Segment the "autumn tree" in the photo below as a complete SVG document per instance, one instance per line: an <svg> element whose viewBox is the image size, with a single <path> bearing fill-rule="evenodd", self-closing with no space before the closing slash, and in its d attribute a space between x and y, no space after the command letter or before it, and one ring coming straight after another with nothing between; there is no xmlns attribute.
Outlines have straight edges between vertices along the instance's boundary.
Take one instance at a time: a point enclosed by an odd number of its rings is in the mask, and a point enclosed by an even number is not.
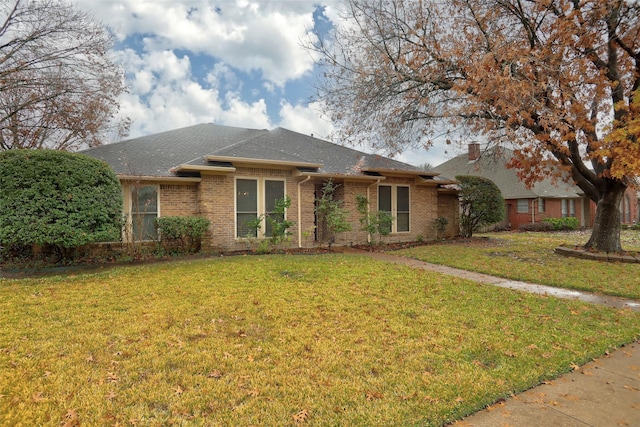
<svg viewBox="0 0 640 427"><path fill-rule="evenodd" d="M129 121L117 118L119 107L117 98L125 89L123 72L108 55L112 44L112 34L91 16L78 10L65 0L3 0L0 4L0 150L18 148L47 148L69 150L98 145L108 137L125 136Z"/></svg>
<svg viewBox="0 0 640 427"><path fill-rule="evenodd" d="M319 95L325 102L345 137L359 135L392 152L398 152L412 145L430 146L443 127L461 128L482 136L492 144L508 144L516 150L511 164L526 183L531 184L550 173L569 174L586 195L598 205L594 225L587 247L609 252L621 251L619 206L625 190L634 185L640 170L637 111L639 101L631 102L640 85L640 2L633 0L346 0L342 24L337 27L331 39L325 39L311 47L320 55L325 77L319 82Z"/></svg>

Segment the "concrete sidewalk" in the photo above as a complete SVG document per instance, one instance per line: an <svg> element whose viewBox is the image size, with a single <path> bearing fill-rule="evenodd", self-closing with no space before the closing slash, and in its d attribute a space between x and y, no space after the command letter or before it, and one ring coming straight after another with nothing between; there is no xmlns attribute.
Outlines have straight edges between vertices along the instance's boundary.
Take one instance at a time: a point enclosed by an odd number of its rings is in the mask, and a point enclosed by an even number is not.
<svg viewBox="0 0 640 427"><path fill-rule="evenodd" d="M452 427L616 427L622 426L640 427L640 343L632 343L556 379L517 395L452 424ZM377 260L396 263L458 277L482 283L528 292L584 301L591 303L640 311L640 302L631 300L526 283L424 262L387 253L362 251L344 248L345 253L367 254Z"/></svg>
<svg viewBox="0 0 640 427"><path fill-rule="evenodd" d="M499 426L530 427L599 427L640 426L640 352L638 343L633 343L583 366L571 373L567 374L494 405L453 424L452 427L495 427Z"/></svg>

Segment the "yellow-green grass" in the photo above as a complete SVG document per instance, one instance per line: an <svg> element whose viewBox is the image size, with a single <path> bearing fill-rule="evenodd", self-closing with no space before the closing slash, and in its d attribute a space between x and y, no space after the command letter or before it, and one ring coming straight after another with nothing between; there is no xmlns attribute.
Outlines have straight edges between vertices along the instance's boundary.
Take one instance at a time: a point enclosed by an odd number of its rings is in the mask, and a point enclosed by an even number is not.
<svg viewBox="0 0 640 427"><path fill-rule="evenodd" d="M582 290L635 299L640 299L640 264L612 263L561 256L554 253L554 249L562 244L575 245L582 245L589 239L589 231L566 233L488 233L479 235L483 238L471 241L422 246L398 251L393 253L425 261L493 275L506 278L571 289ZM623 247L627 250L640 250L640 232L628 230L622 233Z"/></svg>
<svg viewBox="0 0 640 427"><path fill-rule="evenodd" d="M640 336L640 314L522 293L348 255L235 257L122 268L90 275L0 281L0 425L104 425L263 426L286 425L437 426L477 410L497 400L540 383Z"/></svg>

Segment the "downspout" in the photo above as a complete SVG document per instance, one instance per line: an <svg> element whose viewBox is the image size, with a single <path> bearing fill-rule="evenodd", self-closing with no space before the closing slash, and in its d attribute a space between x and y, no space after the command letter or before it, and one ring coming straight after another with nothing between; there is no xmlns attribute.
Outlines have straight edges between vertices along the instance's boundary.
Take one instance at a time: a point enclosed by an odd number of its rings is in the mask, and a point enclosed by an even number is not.
<svg viewBox="0 0 640 427"><path fill-rule="evenodd" d="M301 185L307 182L311 179L311 176L307 176L306 178L298 183L298 195L297 193L298 201L297 207L298 213L297 211L298 221L298 248L302 248L302 218L301 213L302 215L301 196Z"/></svg>
<svg viewBox="0 0 640 427"><path fill-rule="evenodd" d="M532 199L531 208L532 212L531 213L532 220L532 224L535 224L535 205L536 199Z"/></svg>
<svg viewBox="0 0 640 427"><path fill-rule="evenodd" d="M380 177L376 182L372 184L367 187L367 191L368 209L368 213L370 213L371 204L370 201L370 188L374 186L377 186L381 181ZM368 233L367 238L367 243L371 244L371 235L372 234Z"/></svg>

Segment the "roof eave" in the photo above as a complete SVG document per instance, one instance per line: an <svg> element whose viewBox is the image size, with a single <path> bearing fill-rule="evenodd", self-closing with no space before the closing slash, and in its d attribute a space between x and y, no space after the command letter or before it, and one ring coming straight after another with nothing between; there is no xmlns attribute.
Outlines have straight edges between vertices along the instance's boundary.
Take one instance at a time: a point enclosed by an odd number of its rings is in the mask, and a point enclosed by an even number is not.
<svg viewBox="0 0 640 427"><path fill-rule="evenodd" d="M237 168L233 167L210 166L202 165L193 165L183 164L171 169L171 171L175 173L184 172L197 172L213 174L226 174L235 172Z"/></svg>
<svg viewBox="0 0 640 427"><path fill-rule="evenodd" d="M118 175L118 178L122 181L141 181L150 182L185 183L197 183L201 181L201 177L190 177L168 176L155 176L133 175Z"/></svg>
<svg viewBox="0 0 640 427"><path fill-rule="evenodd" d="M227 162L239 165L250 165L271 166L287 167L292 168L298 167L313 168L320 168L324 165L319 163L314 163L291 161L275 160L251 158L247 158L228 156L223 156L209 155L204 157L206 161L215 162Z"/></svg>

